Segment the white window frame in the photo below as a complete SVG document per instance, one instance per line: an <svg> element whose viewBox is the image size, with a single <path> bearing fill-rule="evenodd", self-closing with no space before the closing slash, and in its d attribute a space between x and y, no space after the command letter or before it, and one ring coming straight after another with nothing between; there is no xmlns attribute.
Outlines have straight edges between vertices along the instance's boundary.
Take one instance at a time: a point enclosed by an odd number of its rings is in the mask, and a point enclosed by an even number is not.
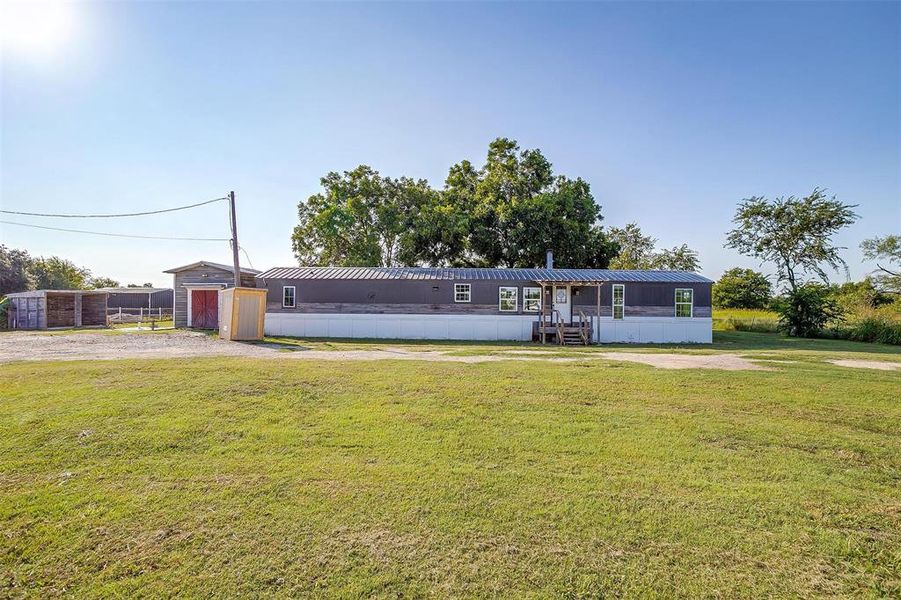
<svg viewBox="0 0 901 600"><path fill-rule="evenodd" d="M471 303L471 284L465 283L467 284L454 284L454 303ZM461 299L461 295L465 295L465 299Z"/></svg>
<svg viewBox="0 0 901 600"><path fill-rule="evenodd" d="M529 287L523 287L523 312L540 312L543 300L541 290L543 288L527 286ZM527 298L527 291L533 291L537 292L537 298ZM537 299L537 306L534 308L529 308L528 303L536 301Z"/></svg>
<svg viewBox="0 0 901 600"><path fill-rule="evenodd" d="M674 318L693 318L693 301L694 297L692 288L676 288L674 294ZM690 293L690 302L680 302L678 298L680 290L682 292L686 291ZM690 308L688 316L683 315L679 315L679 306L688 304Z"/></svg>
<svg viewBox="0 0 901 600"><path fill-rule="evenodd" d="M498 308L500 312L518 312L518 287L512 286L500 286L498 290ZM509 300L509 298L505 299L501 296L505 290L512 290L513 294L512 298L513 302L513 308L503 308L503 300Z"/></svg>
<svg viewBox="0 0 901 600"><path fill-rule="evenodd" d="M625 312L625 284L612 284L611 301L611 315L614 320L624 320ZM617 306L616 299L616 289L621 287L622 291L622 300L621 304L622 312L622 316L618 317L616 315L616 310Z"/></svg>
<svg viewBox="0 0 901 600"><path fill-rule="evenodd" d="M296 308L296 286L283 286L282 293L282 308ZM292 292L291 303L290 305L286 303L286 290L291 288Z"/></svg>

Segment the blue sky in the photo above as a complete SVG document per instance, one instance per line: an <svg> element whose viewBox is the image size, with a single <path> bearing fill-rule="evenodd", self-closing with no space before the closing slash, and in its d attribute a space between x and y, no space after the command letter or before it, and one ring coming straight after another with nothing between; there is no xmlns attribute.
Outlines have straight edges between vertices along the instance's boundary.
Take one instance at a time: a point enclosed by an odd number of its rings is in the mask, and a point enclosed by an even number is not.
<svg viewBox="0 0 901 600"><path fill-rule="evenodd" d="M289 240L299 201L318 191L321 175L367 163L387 175L423 177L440 187L451 164L467 158L481 165L490 139L504 135L545 153L559 173L588 180L609 226L635 221L667 247L685 242L699 251L704 274L715 278L732 265L758 267L758 263L721 247L737 202L751 195L804 195L819 185L858 207L861 221L838 237L854 278L868 271L856 246L864 237L901 231L901 3L478 3L313 4L273 2L112 3L72 4L63 32L44 48L3 43L0 204L8 210L91 212L148 210L201 201L237 191L240 241L256 268L294 264ZM58 254L123 282L172 283L161 270L203 258L230 262L227 243L121 240L0 225L1 242L40 255ZM226 207L215 205L188 212L131 220L15 219L45 225L127 233L227 237Z"/></svg>

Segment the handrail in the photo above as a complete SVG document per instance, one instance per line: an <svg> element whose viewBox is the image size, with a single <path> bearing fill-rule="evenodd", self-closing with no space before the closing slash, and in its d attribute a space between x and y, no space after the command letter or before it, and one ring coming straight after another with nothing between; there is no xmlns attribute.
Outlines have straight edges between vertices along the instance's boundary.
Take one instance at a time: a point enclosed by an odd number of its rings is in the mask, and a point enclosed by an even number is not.
<svg viewBox="0 0 901 600"><path fill-rule="evenodd" d="M561 313L557 309L553 309L553 313L555 313L556 317L556 324L557 338L558 344L563 345L565 341L564 339L565 335L564 329L565 325L564 325Z"/></svg>
<svg viewBox="0 0 901 600"><path fill-rule="evenodd" d="M580 326L580 336L582 340L585 345L590 345L590 335L591 331L590 322L586 314L581 310L579 310Z"/></svg>

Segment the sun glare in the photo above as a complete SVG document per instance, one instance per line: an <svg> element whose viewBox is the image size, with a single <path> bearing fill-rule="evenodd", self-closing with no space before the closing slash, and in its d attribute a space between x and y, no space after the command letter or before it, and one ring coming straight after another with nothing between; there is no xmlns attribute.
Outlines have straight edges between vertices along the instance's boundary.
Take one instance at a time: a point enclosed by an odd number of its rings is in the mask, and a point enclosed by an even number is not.
<svg viewBox="0 0 901 600"><path fill-rule="evenodd" d="M0 0L0 44L5 52L48 55L58 51L70 38L73 30L75 5L71 2L60 0L37 0L24 2L17 0Z"/></svg>

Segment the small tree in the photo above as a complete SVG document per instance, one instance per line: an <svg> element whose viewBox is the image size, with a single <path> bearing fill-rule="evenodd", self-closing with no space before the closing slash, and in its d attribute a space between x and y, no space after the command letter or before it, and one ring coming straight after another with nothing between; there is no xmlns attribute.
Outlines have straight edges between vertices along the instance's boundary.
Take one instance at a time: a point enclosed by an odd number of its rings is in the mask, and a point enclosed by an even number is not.
<svg viewBox="0 0 901 600"><path fill-rule="evenodd" d="M901 235L890 235L865 240L860 245L866 259L883 262L877 262L878 272L874 276L875 282L887 292L894 293L901 293Z"/></svg>
<svg viewBox="0 0 901 600"><path fill-rule="evenodd" d="M107 277L92 277L89 282L89 286L94 289L107 288L112 288L119 287L119 282L111 278Z"/></svg>
<svg viewBox="0 0 901 600"><path fill-rule="evenodd" d="M768 278L761 273L750 269L736 267L725 272L719 280L714 284L712 292L712 302L715 307L724 308L764 309L770 304L772 293L772 286Z"/></svg>
<svg viewBox="0 0 901 600"><path fill-rule="evenodd" d="M882 305L892 303L892 296L881 292L874 284L872 278L868 277L859 282L847 282L843 284L835 284L830 287L830 295L844 311L856 311L862 309L876 308Z"/></svg>
<svg viewBox="0 0 901 600"><path fill-rule="evenodd" d="M831 295L828 287L818 283L807 283L789 292L777 302L777 310L780 314L779 321L779 329L791 336L800 337L815 337L831 321L840 320L842 316L842 311Z"/></svg>
<svg viewBox="0 0 901 600"><path fill-rule="evenodd" d="M843 204L833 197L827 197L824 191L816 187L809 196L802 198L791 196L770 201L762 197L753 197L740 203L733 221L737 227L728 233L726 247L735 249L744 254L775 264L778 280L787 284L790 291L796 291L807 273L815 274L824 281L829 281L823 265L837 270L841 267L847 270L846 264L839 254L840 248L833 245L832 236L843 228L855 222L858 217L852 210L855 206Z"/></svg>
<svg viewBox="0 0 901 600"><path fill-rule="evenodd" d="M644 235L637 223L629 223L623 228L610 228L608 234L609 243L617 252L609 264L610 269L650 269L696 271L701 270L697 252L685 244L669 249L664 249L658 252L655 248L657 240L651 236Z"/></svg>
<svg viewBox="0 0 901 600"><path fill-rule="evenodd" d="M681 246L678 246L671 249L664 249L655 254L651 262L651 267L655 269L666 270L686 271L695 272L700 270L700 265L698 252L688 247L686 243Z"/></svg>

